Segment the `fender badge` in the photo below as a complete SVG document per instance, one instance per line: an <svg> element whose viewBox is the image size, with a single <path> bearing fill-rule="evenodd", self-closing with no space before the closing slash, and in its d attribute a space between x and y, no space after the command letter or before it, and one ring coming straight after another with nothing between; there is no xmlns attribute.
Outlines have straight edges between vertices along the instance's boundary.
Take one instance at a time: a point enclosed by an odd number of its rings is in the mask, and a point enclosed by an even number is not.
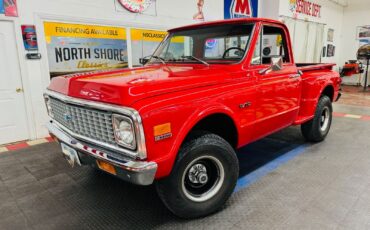
<svg viewBox="0 0 370 230"><path fill-rule="evenodd" d="M166 133L168 134L158 135L160 136L155 136L155 141L159 141L172 137L172 133Z"/></svg>
<svg viewBox="0 0 370 230"><path fill-rule="evenodd" d="M171 123L165 123L160 125L154 126L153 131L155 139L155 141L158 141L172 137L171 127Z"/></svg>

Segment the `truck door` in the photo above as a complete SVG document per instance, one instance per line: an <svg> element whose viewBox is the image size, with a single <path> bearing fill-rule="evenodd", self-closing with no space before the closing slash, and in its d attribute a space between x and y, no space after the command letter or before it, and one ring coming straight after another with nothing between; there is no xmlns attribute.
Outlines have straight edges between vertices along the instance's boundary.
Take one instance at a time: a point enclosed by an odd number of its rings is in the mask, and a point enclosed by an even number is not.
<svg viewBox="0 0 370 230"><path fill-rule="evenodd" d="M278 130L286 127L292 124L298 114L301 91L301 79L296 66L293 61L288 35L284 27L277 25L262 25L259 39L256 45L253 58L251 64L251 68L257 80L256 107L256 121L253 134L256 139L270 134ZM280 60L280 68L273 67L271 63L274 60Z"/></svg>

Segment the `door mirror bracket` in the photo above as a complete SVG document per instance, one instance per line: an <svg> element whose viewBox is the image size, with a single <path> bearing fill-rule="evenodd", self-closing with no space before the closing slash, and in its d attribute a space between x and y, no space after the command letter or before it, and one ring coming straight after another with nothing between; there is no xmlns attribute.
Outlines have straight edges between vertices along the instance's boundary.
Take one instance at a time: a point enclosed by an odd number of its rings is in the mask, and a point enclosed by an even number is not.
<svg viewBox="0 0 370 230"><path fill-rule="evenodd" d="M150 60L151 56L146 56L142 58L139 58L139 63L142 65L144 65Z"/></svg>

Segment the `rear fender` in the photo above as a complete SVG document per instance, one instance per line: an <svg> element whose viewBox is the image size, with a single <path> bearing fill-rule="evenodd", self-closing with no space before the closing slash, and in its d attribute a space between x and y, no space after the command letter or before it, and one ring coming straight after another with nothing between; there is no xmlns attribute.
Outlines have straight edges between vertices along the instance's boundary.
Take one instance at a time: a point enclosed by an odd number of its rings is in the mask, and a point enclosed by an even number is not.
<svg viewBox="0 0 370 230"><path fill-rule="evenodd" d="M294 123L294 125L299 125L313 118L317 107L318 102L323 93L326 88L330 86L333 87L333 85L331 82L327 82L324 86L320 88L320 90L315 92L314 88L313 87L307 90L311 90L310 96L311 95L316 95L313 97L307 97L303 98L302 96L301 102L299 115L297 119ZM332 102L336 95L336 91L334 87L334 94L332 99L331 97Z"/></svg>

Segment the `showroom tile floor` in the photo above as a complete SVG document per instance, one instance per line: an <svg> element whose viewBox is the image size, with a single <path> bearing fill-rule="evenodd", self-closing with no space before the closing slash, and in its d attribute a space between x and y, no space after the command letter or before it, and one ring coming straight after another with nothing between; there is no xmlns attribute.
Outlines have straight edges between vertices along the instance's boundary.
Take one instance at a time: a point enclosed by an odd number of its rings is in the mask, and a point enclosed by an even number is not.
<svg viewBox="0 0 370 230"><path fill-rule="evenodd" d="M355 86L342 86L342 96L340 100L339 99L338 104L350 105L366 107L370 107L370 88L369 86L368 91L364 92L363 87Z"/></svg>
<svg viewBox="0 0 370 230"><path fill-rule="evenodd" d="M54 141L53 138L49 137L45 137L47 138L42 138L33 140L29 140L12 143L1 145L0 146L0 153L3 153L9 151L13 151L27 148L33 146Z"/></svg>
<svg viewBox="0 0 370 230"><path fill-rule="evenodd" d="M0 229L149 229L153 228L164 229L263 229L370 229L370 151L369 135L370 131L370 121L346 117L335 117L330 135L324 142L317 144L305 144L297 127L289 128L239 150L238 155L241 166L239 181L249 181L249 183L240 183L240 188L233 195L222 211L211 216L196 220L182 220L175 217L163 206L155 192L154 186L141 187L128 184L106 174L87 167L70 169L62 157L57 143L45 143L25 149L0 153ZM336 113L347 113L355 111L354 107L335 105ZM370 109L356 107L358 113L350 114L370 115ZM301 150L291 158L285 157L298 149ZM255 175L259 170L266 173ZM282 163L281 158L288 159Z"/></svg>

